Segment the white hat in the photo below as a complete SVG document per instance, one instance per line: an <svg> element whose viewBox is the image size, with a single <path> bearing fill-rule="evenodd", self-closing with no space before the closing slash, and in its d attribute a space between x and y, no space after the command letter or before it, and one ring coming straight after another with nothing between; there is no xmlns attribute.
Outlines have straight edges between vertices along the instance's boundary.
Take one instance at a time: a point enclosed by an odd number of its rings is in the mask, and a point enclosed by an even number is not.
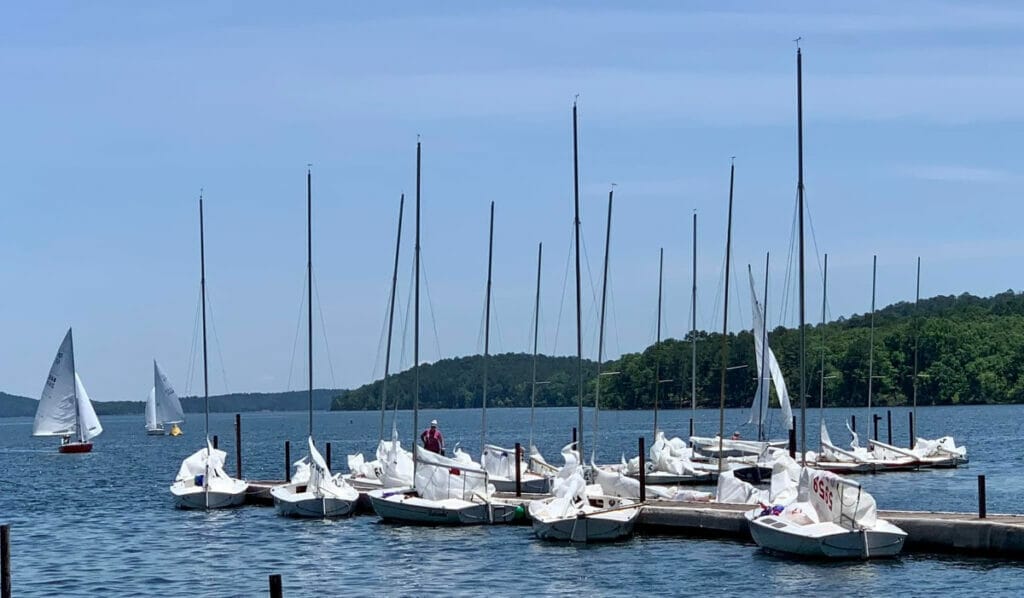
<svg viewBox="0 0 1024 598"><path fill-rule="evenodd" d="M433 420L431 420L430 425L433 426L437 426L437 420L435 419Z"/></svg>

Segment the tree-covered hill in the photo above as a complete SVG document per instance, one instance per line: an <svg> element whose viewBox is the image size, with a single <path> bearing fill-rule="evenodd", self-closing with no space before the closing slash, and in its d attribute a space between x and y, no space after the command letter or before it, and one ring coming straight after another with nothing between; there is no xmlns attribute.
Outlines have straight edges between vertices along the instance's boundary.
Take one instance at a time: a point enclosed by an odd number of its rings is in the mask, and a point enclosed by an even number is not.
<svg viewBox="0 0 1024 598"><path fill-rule="evenodd" d="M877 404L908 404L912 398L915 333L919 330L919 404L1024 403L1024 295L1008 291L986 299L967 294L922 300L916 313L913 303L901 302L882 309L875 314L873 401ZM867 403L870 339L870 314L861 314L806 328L808 404L818 405L823 342L825 350L825 401L827 406L853 406ZM656 366L661 368L661 380L673 380L661 385L659 405L664 408L690 406L691 344L688 339L671 339L606 364L602 371L618 373L601 377L601 407L613 409L652 408L654 400ZM482 393L482 357L474 356L441 361L421 367L421 407L479 407ZM531 355L507 354L491 358L488 406L529 406ZM756 389L756 365L751 331L728 335L730 369L727 374L727 407L747 406ZM576 405L575 362L572 357L539 357L538 380L551 382L538 388L538 406ZM697 332L697 402L700 407L718 406L721 369L721 333ZM780 361L793 401L799 401L799 331L781 327L769 332L769 342ZM379 409L381 384L379 380L335 399L331 409ZM411 407L412 372L408 369L389 380L389 405L397 397L401 408ZM593 404L596 368L594 362L585 362L587 405Z"/></svg>

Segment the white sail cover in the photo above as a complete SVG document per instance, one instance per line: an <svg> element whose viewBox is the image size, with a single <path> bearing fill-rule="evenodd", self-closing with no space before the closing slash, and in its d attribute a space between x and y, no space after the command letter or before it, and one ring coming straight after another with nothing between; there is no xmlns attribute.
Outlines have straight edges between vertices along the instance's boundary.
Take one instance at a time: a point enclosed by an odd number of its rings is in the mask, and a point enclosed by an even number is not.
<svg viewBox="0 0 1024 598"><path fill-rule="evenodd" d="M753 318L752 330L755 343L756 364L758 374L757 378L758 382L751 409L751 414L748 423L762 425L766 422L769 403L769 386L765 383L768 376L762 369L766 365L777 394L782 412L781 416L786 423L786 429L792 429L792 413L790 400L781 369L773 352L764 336L765 316L762 304L758 300L752 273L748 271L750 281Z"/></svg>
<svg viewBox="0 0 1024 598"><path fill-rule="evenodd" d="M78 405L78 411L79 439L84 442L89 440L99 435L103 430L88 395L80 378L76 373L74 377L77 390L76 394Z"/></svg>
<svg viewBox="0 0 1024 598"><path fill-rule="evenodd" d="M158 425L156 415L155 388L150 390L150 392L147 398L145 409L145 416L146 428L150 430L157 429Z"/></svg>
<svg viewBox="0 0 1024 598"><path fill-rule="evenodd" d="M204 475L208 472L212 476L228 477L222 469L226 459L226 452L214 448L207 438L207 446L203 448L184 459L177 474L176 481L186 481L192 479L199 475Z"/></svg>
<svg viewBox="0 0 1024 598"><path fill-rule="evenodd" d="M77 433L77 416L75 399L76 385L74 374L74 364L72 331L69 329L60 346L52 365L42 392L34 420L33 436L59 436Z"/></svg>
<svg viewBox="0 0 1024 598"><path fill-rule="evenodd" d="M182 423L184 419L183 411L179 400L175 391L157 364L154 359L154 385L156 401L156 421L160 423L169 424Z"/></svg>
<svg viewBox="0 0 1024 598"><path fill-rule="evenodd" d="M862 490L857 483L829 472L804 467L801 475L798 500L810 502L814 507L820 521L829 521L850 529L873 528L877 520L877 509L875 501L870 494Z"/></svg>
<svg viewBox="0 0 1024 598"><path fill-rule="evenodd" d="M481 459L481 465L487 471L490 476L510 480L515 478L516 451L513 449L508 449L489 444L484 447ZM520 468L521 473L525 473L525 469L521 463Z"/></svg>
<svg viewBox="0 0 1024 598"><path fill-rule="evenodd" d="M381 463L381 469L380 480L384 488L390 488L409 487L413 485L413 476L414 466L411 453L403 449L398 439L397 430L393 429L391 443L381 441L378 446L377 455Z"/></svg>
<svg viewBox="0 0 1024 598"><path fill-rule="evenodd" d="M415 488L420 497L429 500L437 501L453 498L468 500L476 494L488 496L493 493L493 487L486 483L486 473L482 468L470 466L463 462L448 458L426 450L418 445L415 450L417 463L415 478Z"/></svg>

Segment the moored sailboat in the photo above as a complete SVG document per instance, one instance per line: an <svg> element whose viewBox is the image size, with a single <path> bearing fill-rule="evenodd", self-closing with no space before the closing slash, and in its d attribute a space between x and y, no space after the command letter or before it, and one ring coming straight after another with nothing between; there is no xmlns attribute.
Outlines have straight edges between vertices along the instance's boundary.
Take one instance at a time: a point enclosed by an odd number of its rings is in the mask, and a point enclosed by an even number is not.
<svg viewBox="0 0 1024 598"><path fill-rule="evenodd" d="M58 451L62 453L86 453L92 450L91 439L99 435L103 430L87 393L75 368L72 329L69 328L59 348L44 386L33 423L33 436L60 436L62 441Z"/></svg>
<svg viewBox="0 0 1024 598"><path fill-rule="evenodd" d="M227 474L223 467L226 457L226 452L214 448L210 440L209 427L209 398L206 319L205 251L202 195L200 194L199 204L200 234L201 287L204 400L204 427L206 446L183 460L174 482L170 487L176 508L206 510L238 506L244 503L248 484Z"/></svg>

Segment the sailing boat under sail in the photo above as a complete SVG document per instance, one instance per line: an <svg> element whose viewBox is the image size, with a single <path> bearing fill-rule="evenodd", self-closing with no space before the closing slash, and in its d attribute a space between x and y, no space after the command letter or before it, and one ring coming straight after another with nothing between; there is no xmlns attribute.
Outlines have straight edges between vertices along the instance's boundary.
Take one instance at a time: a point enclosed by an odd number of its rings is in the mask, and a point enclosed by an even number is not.
<svg viewBox="0 0 1024 598"><path fill-rule="evenodd" d="M175 391L157 364L154 359L154 386L151 390L146 405L145 414L147 435L161 436L167 434L166 424L171 426L169 433L172 437L182 435L181 428L176 424L183 423L184 417L181 405Z"/></svg>
<svg viewBox="0 0 1024 598"><path fill-rule="evenodd" d="M75 369L72 331L70 327L59 348L42 391L33 426L33 436L59 436L63 439L58 451L62 453L86 453L91 451L92 447L91 439L99 435L103 430L86 391Z"/></svg>

